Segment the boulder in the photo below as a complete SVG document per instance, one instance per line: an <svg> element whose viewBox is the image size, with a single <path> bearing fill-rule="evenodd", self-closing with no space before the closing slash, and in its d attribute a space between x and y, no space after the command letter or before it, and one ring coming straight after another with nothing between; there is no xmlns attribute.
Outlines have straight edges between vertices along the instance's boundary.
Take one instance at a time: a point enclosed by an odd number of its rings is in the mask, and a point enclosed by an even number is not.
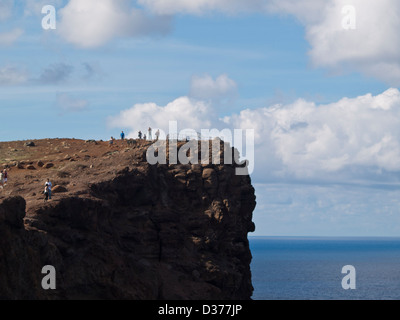
<svg viewBox="0 0 400 320"><path fill-rule="evenodd" d="M68 191L67 188L66 188L63 186L57 185L53 187L51 191L56 194L57 193L64 193Z"/></svg>

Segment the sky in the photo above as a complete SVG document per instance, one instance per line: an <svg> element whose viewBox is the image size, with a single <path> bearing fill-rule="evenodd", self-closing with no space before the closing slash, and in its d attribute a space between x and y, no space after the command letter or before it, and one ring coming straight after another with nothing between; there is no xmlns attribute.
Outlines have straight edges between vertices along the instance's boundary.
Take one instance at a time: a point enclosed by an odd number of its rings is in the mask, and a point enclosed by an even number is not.
<svg viewBox="0 0 400 320"><path fill-rule="evenodd" d="M257 236L400 236L400 90L400 39L397 32L400 28L400 3L394 0L138 0L0 0L0 108L3 120L0 129L0 141L52 138L108 139L124 130L128 137L137 137L138 130L145 131L149 126L167 131L170 121L177 121L180 129L252 129L255 133L254 171L251 177L256 190L258 204L254 214ZM44 9L53 5L55 14Z"/></svg>

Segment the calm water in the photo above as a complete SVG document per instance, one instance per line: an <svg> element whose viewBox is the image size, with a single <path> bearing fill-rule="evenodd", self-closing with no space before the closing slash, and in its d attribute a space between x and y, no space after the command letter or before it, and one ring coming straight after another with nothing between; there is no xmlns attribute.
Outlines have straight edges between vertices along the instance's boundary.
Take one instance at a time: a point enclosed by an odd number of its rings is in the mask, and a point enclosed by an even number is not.
<svg viewBox="0 0 400 320"><path fill-rule="evenodd" d="M386 299L400 300L400 238L273 238L251 237L250 242L253 257L252 268L254 292L253 300L320 300L336 300L371 299L375 300ZM340 273L344 265L353 265L356 269L356 290L342 290L342 279L347 275Z"/></svg>

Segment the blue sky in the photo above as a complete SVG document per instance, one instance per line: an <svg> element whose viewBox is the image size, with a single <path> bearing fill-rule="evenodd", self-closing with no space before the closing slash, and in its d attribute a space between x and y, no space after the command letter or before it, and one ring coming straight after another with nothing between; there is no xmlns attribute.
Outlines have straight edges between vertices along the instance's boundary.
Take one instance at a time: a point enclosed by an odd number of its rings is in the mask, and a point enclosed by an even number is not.
<svg viewBox="0 0 400 320"><path fill-rule="evenodd" d="M298 1L288 0L216 1L128 0L75 0L21 1L0 0L0 107L4 121L0 129L0 141L63 137L87 139L107 139L124 129L132 136L149 126L164 128L169 120L177 120L182 127L201 128L207 124L220 129L225 125L232 129L256 129L255 173L252 178L257 190L258 204L254 217L257 226L256 235L400 236L400 211L397 207L400 189L400 133L397 128L399 124L400 93L397 88L400 82L398 20L395 15L386 16L388 11L400 13L400 5L393 0L383 0L379 6L372 0L312 0ZM43 5L54 5L57 11L57 30L42 30ZM356 10L357 27L353 30L343 30L343 20L347 17L342 10L345 5L352 5ZM199 113L199 106L205 106L206 113ZM159 117L151 113L149 109L158 111Z"/></svg>

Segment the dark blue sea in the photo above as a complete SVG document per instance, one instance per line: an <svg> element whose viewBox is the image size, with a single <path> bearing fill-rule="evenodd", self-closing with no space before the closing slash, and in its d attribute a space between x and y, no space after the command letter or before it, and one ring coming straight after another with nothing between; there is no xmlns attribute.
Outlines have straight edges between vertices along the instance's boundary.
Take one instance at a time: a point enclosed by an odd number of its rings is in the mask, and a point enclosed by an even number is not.
<svg viewBox="0 0 400 320"><path fill-rule="evenodd" d="M250 245L252 252L253 260L251 265L254 289L253 300L400 300L400 238L324 238L282 237L250 237ZM342 285L342 279L347 275L342 273L342 268L347 265L353 265L356 271L356 290L343 290Z"/></svg>

